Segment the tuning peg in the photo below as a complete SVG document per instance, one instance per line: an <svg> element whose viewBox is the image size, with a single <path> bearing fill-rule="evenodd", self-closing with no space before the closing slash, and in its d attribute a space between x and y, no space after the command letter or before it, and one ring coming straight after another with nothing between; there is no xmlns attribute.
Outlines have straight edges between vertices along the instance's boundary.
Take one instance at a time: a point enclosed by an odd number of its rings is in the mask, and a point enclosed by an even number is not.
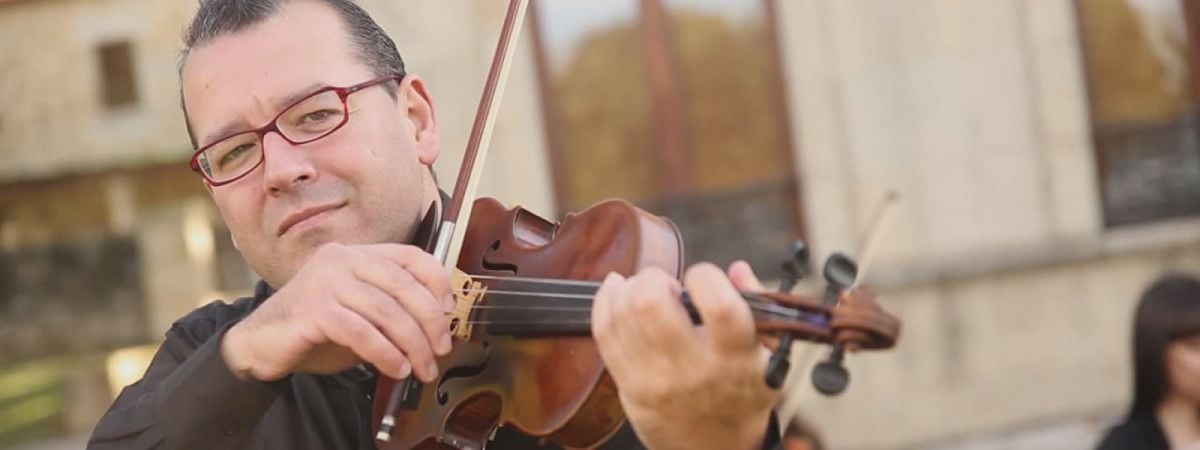
<svg viewBox="0 0 1200 450"><path fill-rule="evenodd" d="M809 248L802 240L797 240L792 243L789 253L789 258L782 263L783 275L779 289L779 293L790 293L798 281L810 273ZM765 379L767 385L773 389L777 389L782 386L790 370L790 357L793 335L784 333L779 336L779 345L772 354L768 362Z"/></svg>
<svg viewBox="0 0 1200 450"><path fill-rule="evenodd" d="M794 338L789 334L782 334L780 337L779 345L769 359L766 371L766 384L773 389L779 389L785 381L790 370L790 363L789 359L791 346Z"/></svg>
<svg viewBox="0 0 1200 450"><path fill-rule="evenodd" d="M808 275L811 271L810 267L809 256L810 251L808 246L801 240L797 240L793 242L789 251L790 258L786 260L782 264L782 269L784 274L781 281L780 292L785 293L791 292L797 282Z"/></svg>
<svg viewBox="0 0 1200 450"><path fill-rule="evenodd" d="M844 349L840 344L835 346L828 359L819 363L814 367L812 375L812 381L815 388L824 395L837 395L843 392L848 385L850 376L843 363L844 355Z"/></svg>
<svg viewBox="0 0 1200 450"><path fill-rule="evenodd" d="M846 288L853 285L858 275L858 268L856 263L849 257L841 252L837 252L829 256L826 261L823 268L823 275L829 286L827 292L836 288L836 294L840 295L840 292ZM825 302L828 304L836 303L837 299L837 295L832 298L826 297Z"/></svg>
<svg viewBox="0 0 1200 450"><path fill-rule="evenodd" d="M850 376L844 365L844 349L842 343L835 343L829 357L825 360L813 367L811 378L814 386L820 393L827 395L837 395L844 391L848 385ZM832 306L836 304L842 292L847 288L855 284L858 274L858 266L851 258L840 252L832 254L828 257L823 269L823 275L827 282L825 294L823 301L826 306Z"/></svg>

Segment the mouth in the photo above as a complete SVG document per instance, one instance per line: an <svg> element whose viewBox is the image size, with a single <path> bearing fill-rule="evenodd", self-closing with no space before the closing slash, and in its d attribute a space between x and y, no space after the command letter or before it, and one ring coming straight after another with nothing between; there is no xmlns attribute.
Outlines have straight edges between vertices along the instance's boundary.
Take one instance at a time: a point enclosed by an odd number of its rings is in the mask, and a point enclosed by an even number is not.
<svg viewBox="0 0 1200 450"><path fill-rule="evenodd" d="M286 216L280 223L277 229L277 236L282 236L295 226L314 219L318 219L346 205L346 202L341 202L315 206L302 209Z"/></svg>

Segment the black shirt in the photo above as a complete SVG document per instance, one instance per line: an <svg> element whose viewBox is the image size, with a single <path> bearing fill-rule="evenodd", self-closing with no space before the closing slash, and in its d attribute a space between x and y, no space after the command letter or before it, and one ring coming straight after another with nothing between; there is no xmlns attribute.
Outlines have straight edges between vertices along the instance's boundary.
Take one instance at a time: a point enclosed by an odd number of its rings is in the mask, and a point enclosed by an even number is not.
<svg viewBox="0 0 1200 450"><path fill-rule="evenodd" d="M89 449L199 448L206 449L318 449L343 450L375 448L372 431L372 396L375 386L374 374L358 367L335 375L293 374L277 382L240 381L221 357L220 342L226 331L274 293L265 282L259 282L253 297L242 298L231 304L215 302L191 312L172 326L142 379L124 389L97 425L88 444ZM558 448L540 446L532 439L502 427L495 439L486 447L490 450ZM644 449L627 423L602 449ZM763 448L778 448L778 427L772 415Z"/></svg>
<svg viewBox="0 0 1200 450"><path fill-rule="evenodd" d="M1111 428L1097 447L1097 450L1168 450L1169 446L1165 434L1157 420L1152 414L1131 414L1126 421Z"/></svg>

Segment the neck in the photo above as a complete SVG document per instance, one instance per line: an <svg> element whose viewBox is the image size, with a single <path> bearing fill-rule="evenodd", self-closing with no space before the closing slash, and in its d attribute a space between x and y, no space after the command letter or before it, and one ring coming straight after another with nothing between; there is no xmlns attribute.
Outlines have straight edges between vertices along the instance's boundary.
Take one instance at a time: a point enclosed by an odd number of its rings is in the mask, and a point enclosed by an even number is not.
<svg viewBox="0 0 1200 450"><path fill-rule="evenodd" d="M1172 449L1188 444L1200 442L1200 404L1173 393L1169 393L1159 404L1156 410L1156 417Z"/></svg>
<svg viewBox="0 0 1200 450"><path fill-rule="evenodd" d="M544 279L507 276L477 276L471 277L483 286L483 302L472 307L470 322L485 327L490 335L532 337L541 336L590 335L591 311L593 299L600 285L597 281ZM761 331L814 331L827 326L829 318L823 309L788 308L776 305L767 294L742 292L741 296L747 303ZM688 293L683 291L678 299L694 325L701 325L701 318Z"/></svg>

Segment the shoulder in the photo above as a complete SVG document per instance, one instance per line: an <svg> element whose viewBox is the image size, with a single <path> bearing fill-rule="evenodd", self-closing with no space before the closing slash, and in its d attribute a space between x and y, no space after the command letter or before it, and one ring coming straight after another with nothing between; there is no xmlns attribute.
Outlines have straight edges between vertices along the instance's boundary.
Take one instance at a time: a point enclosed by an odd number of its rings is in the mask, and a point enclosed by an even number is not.
<svg viewBox="0 0 1200 450"><path fill-rule="evenodd" d="M1096 448L1100 450L1151 449L1167 449L1168 447L1165 437L1156 419L1152 416L1138 415L1130 415L1125 421L1110 428Z"/></svg>
<svg viewBox="0 0 1200 450"><path fill-rule="evenodd" d="M260 282L260 286L256 290L253 296L239 298L231 302L217 300L194 310L175 322L166 334L181 334L193 341L202 342L226 327L242 319L247 315L270 294L269 288L264 290L265 283Z"/></svg>

